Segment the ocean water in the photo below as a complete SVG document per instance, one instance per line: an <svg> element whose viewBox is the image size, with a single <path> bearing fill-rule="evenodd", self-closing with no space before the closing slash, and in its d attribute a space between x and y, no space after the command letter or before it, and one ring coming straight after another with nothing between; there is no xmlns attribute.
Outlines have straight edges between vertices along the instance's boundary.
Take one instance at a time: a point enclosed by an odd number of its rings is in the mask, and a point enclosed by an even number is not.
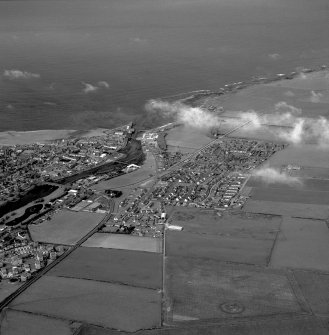
<svg viewBox="0 0 329 335"><path fill-rule="evenodd" d="M151 126L158 121L146 113L143 105L149 99L202 89L217 89L230 82L246 80L255 75L268 75L290 71L302 67L310 67L329 63L329 41L328 36L329 0L147 0L29 1L0 1L0 131L12 130L61 129L88 129L96 127L112 127L128 121L135 121L144 126ZM10 72L6 70L18 70L22 72Z"/></svg>

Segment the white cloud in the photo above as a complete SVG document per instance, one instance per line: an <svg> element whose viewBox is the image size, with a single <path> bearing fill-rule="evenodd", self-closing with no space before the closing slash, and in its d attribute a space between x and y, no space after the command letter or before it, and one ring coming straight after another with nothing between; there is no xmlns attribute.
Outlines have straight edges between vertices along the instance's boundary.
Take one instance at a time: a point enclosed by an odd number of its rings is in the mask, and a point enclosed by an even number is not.
<svg viewBox="0 0 329 335"><path fill-rule="evenodd" d="M82 82L82 83L84 86L83 91L85 94L92 93L96 92L99 88L100 87L92 86L94 85L88 83Z"/></svg>
<svg viewBox="0 0 329 335"><path fill-rule="evenodd" d="M269 54L268 57L272 60L277 60L281 58L281 55L277 53L271 53L273 54Z"/></svg>
<svg viewBox="0 0 329 335"><path fill-rule="evenodd" d="M102 87L107 89L111 86L107 83L109 82L103 81L99 81L98 84L99 87Z"/></svg>
<svg viewBox="0 0 329 335"><path fill-rule="evenodd" d="M288 91L283 94L287 97L294 97L295 95L292 91Z"/></svg>
<svg viewBox="0 0 329 335"><path fill-rule="evenodd" d="M323 94L319 93L321 92L317 93L315 91L311 91L311 95L310 100L312 103L318 103L320 102L322 97L323 97Z"/></svg>
<svg viewBox="0 0 329 335"><path fill-rule="evenodd" d="M265 167L258 169L253 172L253 176L257 179L258 179L268 184L273 184L277 183L286 184L290 185L301 186L302 184L301 180L297 177L294 177L287 174L287 173L274 168L268 167Z"/></svg>
<svg viewBox="0 0 329 335"><path fill-rule="evenodd" d="M5 70L3 74L4 77L10 79L10 80L19 79L27 79L40 78L40 75L38 74L25 71L17 70L18 69L14 69L10 70Z"/></svg>
<svg viewBox="0 0 329 335"><path fill-rule="evenodd" d="M275 104L275 113L262 115L253 110L249 110L245 112L242 111L237 114L238 118L225 118L224 124L232 129L245 123L243 129L247 131L254 131L260 128L264 125L276 125L284 127L271 127L267 128L269 132L279 139L294 144L299 144L309 142L315 143L320 147L329 147L329 122L326 118L322 117L315 119L301 117L302 110L282 101ZM149 100L145 107L148 112L153 113L158 113L162 116L167 117L171 117L177 121L194 128L207 130L218 127L219 129L223 124L223 119L218 115L198 107L191 107L180 102L169 102L161 100Z"/></svg>
<svg viewBox="0 0 329 335"><path fill-rule="evenodd" d="M101 88L105 89L109 89L110 85L105 81L100 81L95 85L88 83L82 82L82 83L84 86L83 92L86 94L90 93L94 93L100 89Z"/></svg>

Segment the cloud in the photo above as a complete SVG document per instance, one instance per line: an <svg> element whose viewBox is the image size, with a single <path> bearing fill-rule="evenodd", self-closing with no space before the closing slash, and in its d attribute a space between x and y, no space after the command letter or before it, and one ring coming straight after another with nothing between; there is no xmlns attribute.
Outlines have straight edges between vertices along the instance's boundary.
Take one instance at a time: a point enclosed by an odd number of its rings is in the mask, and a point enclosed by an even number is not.
<svg viewBox="0 0 329 335"><path fill-rule="evenodd" d="M268 57L272 60L277 60L281 58L281 55L277 53L271 53L273 54L269 54Z"/></svg>
<svg viewBox="0 0 329 335"><path fill-rule="evenodd" d="M17 70L18 69L14 69L10 70L5 70L3 74L4 77L10 79L10 80L19 79L29 79L40 78L40 75L38 74L25 71Z"/></svg>
<svg viewBox="0 0 329 335"><path fill-rule="evenodd" d="M270 167L265 167L258 169L253 172L253 176L257 179L258 179L267 184L274 184L276 183L292 185L297 186L301 186L302 182L298 177L294 177L289 175L285 172L281 171L278 169Z"/></svg>
<svg viewBox="0 0 329 335"><path fill-rule="evenodd" d="M99 81L98 84L99 87L102 87L107 89L111 86L107 83L109 82L103 81Z"/></svg>
<svg viewBox="0 0 329 335"><path fill-rule="evenodd" d="M283 94L287 97L294 97L295 95L292 91L288 91Z"/></svg>
<svg viewBox="0 0 329 335"><path fill-rule="evenodd" d="M145 106L146 111L150 113L159 113L159 116L164 117L172 117L178 121L183 123L191 127L201 129L209 129L220 125L220 120L213 114L209 112L198 107L191 107L184 104L180 102L176 102L172 103L161 100L149 100Z"/></svg>
<svg viewBox="0 0 329 335"><path fill-rule="evenodd" d="M139 37L133 37L135 38L131 38L130 40L135 43L143 43L147 42L147 40Z"/></svg>
<svg viewBox="0 0 329 335"><path fill-rule="evenodd" d="M320 147L329 147L329 122L326 118L322 117L315 119L301 117L302 110L283 101L278 102L274 107L276 112L269 114L260 114L253 110L243 111L237 113L238 118L227 118L223 119L221 116L198 107L191 107L180 102L169 102L161 100L151 100L146 103L145 108L152 116L169 117L188 126L199 129L209 130L215 128L220 128L223 124L232 129L244 124L243 129L247 131L254 131L265 125L274 125L283 127L268 127L267 129L274 137L293 144L314 143Z"/></svg>
<svg viewBox="0 0 329 335"><path fill-rule="evenodd" d="M16 108L11 104L9 104L5 107L10 110L12 110Z"/></svg>
<svg viewBox="0 0 329 335"><path fill-rule="evenodd" d="M82 83L84 86L83 91L85 94L92 93L96 92L99 88L100 87L94 86L93 85L88 83L82 82Z"/></svg>
<svg viewBox="0 0 329 335"><path fill-rule="evenodd" d="M322 97L323 97L323 94L319 93L321 92L317 93L315 91L311 91L311 96L310 101L313 103L318 103L320 102Z"/></svg>
<svg viewBox="0 0 329 335"><path fill-rule="evenodd" d="M107 89L109 88L109 86L108 82L104 81L100 81L95 85L88 83L82 82L83 86L84 84L83 92L86 94L93 93L97 92L100 88Z"/></svg>

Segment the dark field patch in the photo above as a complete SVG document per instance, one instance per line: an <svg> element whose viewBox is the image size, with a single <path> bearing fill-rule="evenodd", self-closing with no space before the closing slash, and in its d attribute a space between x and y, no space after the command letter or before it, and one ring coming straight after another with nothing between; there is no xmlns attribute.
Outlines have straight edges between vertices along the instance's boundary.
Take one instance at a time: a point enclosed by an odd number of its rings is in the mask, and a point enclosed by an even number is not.
<svg viewBox="0 0 329 335"><path fill-rule="evenodd" d="M271 256L270 266L279 268L283 267L303 269L314 269L318 270L329 271L329 262L328 258L329 252L329 230L325 221L305 219L289 218L285 217L281 225L281 229Z"/></svg>
<svg viewBox="0 0 329 335"><path fill-rule="evenodd" d="M233 325L231 320L230 324L210 325L197 325L193 323L193 325L177 328L172 328L152 330L145 330L134 333L134 335L218 335L307 335L311 334L318 335L327 335L328 331L319 320L313 317L293 317L277 318L267 318L264 320L253 320L249 319L244 322L239 322ZM116 331L93 326L85 326L79 334L80 335L126 335L130 333Z"/></svg>
<svg viewBox="0 0 329 335"><path fill-rule="evenodd" d="M178 255L192 257L198 257L224 261L229 261L253 264L266 265L278 230L280 226L281 217L268 215L262 215L240 212L225 214L219 217L215 211L194 209L177 209L173 215L173 223L184 227L183 232L176 232L168 231L166 234L166 255ZM191 210L191 214L194 218L188 221L178 219L185 213Z"/></svg>
<svg viewBox="0 0 329 335"><path fill-rule="evenodd" d="M281 184L283 183L267 184L265 183L259 179L254 177L251 177L248 181L246 185L250 187L259 188L263 189L265 188L269 190L269 192L272 192L272 189L288 190L294 189L298 191L325 191L329 192L329 180L323 179L314 179L316 178L308 179L301 179L301 185L291 184ZM291 175L291 173L288 174Z"/></svg>
<svg viewBox="0 0 329 335"><path fill-rule="evenodd" d="M261 265L267 265L275 236L273 233L273 239L264 239L237 237L227 237L215 236L207 234L198 234L186 232L169 232L167 233L166 244L166 254L170 256L180 256L204 258L209 259Z"/></svg>
<svg viewBox="0 0 329 335"><path fill-rule="evenodd" d="M89 323L110 328L119 329L132 332L141 329L157 327L160 325L161 317L161 297L156 291L147 289L87 280L47 276L46 275L33 284L10 304L10 308L27 312L45 314L50 316Z"/></svg>
<svg viewBox="0 0 329 335"><path fill-rule="evenodd" d="M175 323L211 319L222 319L261 315L266 315L278 313L300 312L301 310L287 277L283 274L258 268L252 266L227 264L214 261L182 257L168 257L166 265L166 296L168 307L168 321ZM225 312L221 307L224 304L231 304L233 303L242 306L240 312L235 314Z"/></svg>
<svg viewBox="0 0 329 335"><path fill-rule="evenodd" d="M157 253L142 252L134 251L99 248L92 248L80 247L67 257L55 267L48 272L49 275L56 276L72 277L79 278L122 283L136 286L156 289L161 287L162 283L162 255Z"/></svg>
<svg viewBox="0 0 329 335"><path fill-rule="evenodd" d="M81 325L78 323L73 323L69 321L56 319L45 316L28 313L23 312L9 309L6 309L2 314L2 318L0 326L0 333L6 335L28 335L26 334L35 335L71 335Z"/></svg>
<svg viewBox="0 0 329 335"><path fill-rule="evenodd" d="M329 205L329 192L305 191L297 189L279 188L256 187L252 190L251 197L254 200L270 201L277 202L275 201L283 202L308 204Z"/></svg>
<svg viewBox="0 0 329 335"><path fill-rule="evenodd" d="M327 317L329 314L329 275L306 271L294 271L294 275L303 293L313 312L318 315Z"/></svg>
<svg viewBox="0 0 329 335"><path fill-rule="evenodd" d="M328 206L322 205L312 204L290 203L279 201L267 201L255 200L249 199L244 206L243 209L248 212L269 214L289 216L293 216L305 218L323 219L327 219L329 216L329 211Z"/></svg>
<svg viewBox="0 0 329 335"><path fill-rule="evenodd" d="M188 232L202 234L215 235L219 237L263 239L268 239L273 240L273 237L278 229L281 221L281 218L277 216L240 212L240 211L222 214L219 216L215 211L185 208L175 209L172 219L174 224L184 227L182 234ZM185 215L189 215L191 219L187 220L183 219Z"/></svg>

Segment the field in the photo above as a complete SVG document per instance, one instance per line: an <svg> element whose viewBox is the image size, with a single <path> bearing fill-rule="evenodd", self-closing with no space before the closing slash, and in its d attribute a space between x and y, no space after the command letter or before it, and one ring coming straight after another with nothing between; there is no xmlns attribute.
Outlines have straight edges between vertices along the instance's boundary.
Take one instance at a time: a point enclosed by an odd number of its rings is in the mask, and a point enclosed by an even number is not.
<svg viewBox="0 0 329 335"><path fill-rule="evenodd" d="M280 232L273 251L270 263L270 266L276 268L285 267L301 269L308 269L329 271L329 263L328 259L329 249L329 231L325 221L290 218L284 218L282 223Z"/></svg>
<svg viewBox="0 0 329 335"><path fill-rule="evenodd" d="M251 195L251 199L256 200L269 201L274 202L297 203L306 204L329 205L329 192L322 191L318 192L318 191L291 189L285 188L277 188L257 187L252 190Z"/></svg>
<svg viewBox="0 0 329 335"><path fill-rule="evenodd" d="M171 256L180 256L193 257L216 260L253 264L262 265L266 265L268 261L273 244L274 238L273 235L273 240L252 238L236 237L221 237L205 234L201 234L178 232L168 232L166 240L166 255Z"/></svg>
<svg viewBox="0 0 329 335"><path fill-rule="evenodd" d="M200 234L215 235L219 237L244 238L268 239L273 240L273 235L275 235L280 225L281 218L277 216L239 212L225 213L220 216L217 215L215 211L189 208L176 207L171 215L171 219L173 220L173 224L181 226L184 228L182 234L187 232Z"/></svg>
<svg viewBox="0 0 329 335"><path fill-rule="evenodd" d="M173 146L181 151L180 147L190 149L196 149L200 148L211 141L212 139L206 136L206 134L199 130L185 126L179 126L170 130L165 138L166 142L168 146Z"/></svg>
<svg viewBox="0 0 329 335"><path fill-rule="evenodd" d="M268 161L269 165L275 166L279 166L291 164L296 165L308 167L328 168L329 164L329 150L321 149L314 145L308 145L304 145L296 146L292 145L288 146L285 150L282 150L273 155Z"/></svg>
<svg viewBox="0 0 329 335"><path fill-rule="evenodd" d="M138 169L129 173L113 178L107 181L103 181L97 184L93 185L93 189L100 190L109 189L113 188L118 189L129 187L132 185L137 185L148 179L153 179L151 178L155 176L156 166L155 158L152 153L148 152L146 154L146 158L142 166Z"/></svg>
<svg viewBox="0 0 329 335"><path fill-rule="evenodd" d="M0 325L0 333L8 335L28 335L26 334L35 335L59 335L71 335L76 328L81 324L77 323L73 323L73 325L71 321L66 321L39 315L8 309L4 313L3 318Z"/></svg>
<svg viewBox="0 0 329 335"><path fill-rule="evenodd" d="M294 275L300 287L305 298L310 305L312 310L316 315L323 316L327 317L329 313L329 275L327 274L315 273L307 271L294 271Z"/></svg>
<svg viewBox="0 0 329 335"><path fill-rule="evenodd" d="M82 246L89 247L110 248L117 249L121 249L151 252L162 253L162 240L160 239L148 237L142 237L119 234L99 233L94 233Z"/></svg>
<svg viewBox="0 0 329 335"><path fill-rule="evenodd" d="M160 325L161 315L161 296L154 290L113 284L88 280L48 276L44 276L31 286L14 300L9 307L16 310L39 314L94 324L106 327L130 331L135 331L139 329L156 327Z"/></svg>
<svg viewBox="0 0 329 335"><path fill-rule="evenodd" d="M156 289L162 287L162 255L157 253L144 252L99 248L90 248L80 247L67 257L55 267L47 273L51 276L70 277L124 284L141 287Z"/></svg>
<svg viewBox="0 0 329 335"><path fill-rule="evenodd" d="M175 255L204 258L218 260L263 265L267 264L274 241L281 222L281 218L276 216L272 216L237 213L220 217L215 212L211 211L195 209L176 209L172 215L173 223L184 227L183 232L174 232L168 231L166 234L166 254L170 256Z"/></svg>
<svg viewBox="0 0 329 335"><path fill-rule="evenodd" d="M167 262L166 283L167 301L169 308L168 321L175 322L194 320L217 319L264 315L278 313L300 312L301 308L294 294L289 281L285 275L251 266L232 264L226 264L208 260L184 257L168 257ZM236 306L231 310L224 306L233 302Z"/></svg>
<svg viewBox="0 0 329 335"><path fill-rule="evenodd" d="M301 184L284 184L280 183L272 184L267 184L260 180L254 177L250 177L246 185L246 186L251 187L258 187L262 189L267 188L270 193L274 189L278 189L288 191L292 191L290 190L295 189L298 191L316 191L321 192L319 191L329 192L329 179L320 179L314 178L304 179L300 178ZM304 171L303 170L292 170L297 172L300 171ZM313 174L318 173L315 170ZM298 175L298 173L295 174Z"/></svg>
<svg viewBox="0 0 329 335"><path fill-rule="evenodd" d="M35 241L46 242L50 243L71 245L77 242L97 225L103 218L104 214L84 212L73 212L66 210L61 210L52 217L50 221L45 221L38 225L29 225L29 230L33 240Z"/></svg>
<svg viewBox="0 0 329 335"><path fill-rule="evenodd" d="M293 203L289 203L276 201L271 201L251 200L249 199L244 206L243 209L248 212L255 213L259 213L288 216L306 218L320 219L324 220L329 217L329 210L328 206L323 205L309 204Z"/></svg>
<svg viewBox="0 0 329 335"><path fill-rule="evenodd" d="M186 324L159 330L145 330L134 333L134 335L197 335L201 334L210 335L284 335L307 335L311 334L322 335L327 335L328 333L321 321L311 316L296 316L298 317L291 316L271 319L267 318L254 320L251 322L249 317L245 320L240 320L235 323L231 320L228 322L221 322L218 324L197 324L193 322L190 326ZM127 335L130 333L115 331L93 326L83 326L81 333L78 335Z"/></svg>

